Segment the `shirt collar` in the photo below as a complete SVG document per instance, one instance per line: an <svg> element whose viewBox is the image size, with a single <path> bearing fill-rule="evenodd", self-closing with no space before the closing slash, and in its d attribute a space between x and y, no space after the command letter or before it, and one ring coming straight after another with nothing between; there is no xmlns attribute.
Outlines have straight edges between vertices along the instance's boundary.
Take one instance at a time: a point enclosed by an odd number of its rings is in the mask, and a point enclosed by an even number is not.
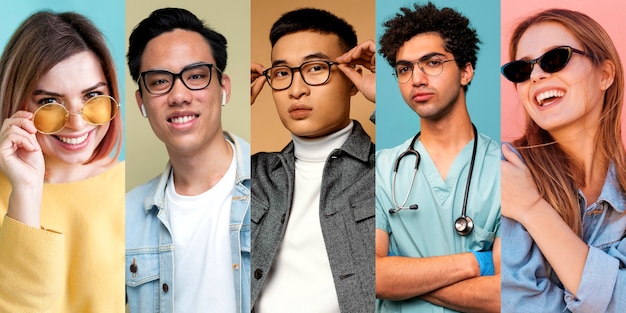
<svg viewBox="0 0 626 313"><path fill-rule="evenodd" d="M602 190L597 202L603 201L607 203L615 210L620 214L624 212L626 205L626 194L620 190L619 184L616 177L616 173L615 164L612 163L609 167Z"/></svg>

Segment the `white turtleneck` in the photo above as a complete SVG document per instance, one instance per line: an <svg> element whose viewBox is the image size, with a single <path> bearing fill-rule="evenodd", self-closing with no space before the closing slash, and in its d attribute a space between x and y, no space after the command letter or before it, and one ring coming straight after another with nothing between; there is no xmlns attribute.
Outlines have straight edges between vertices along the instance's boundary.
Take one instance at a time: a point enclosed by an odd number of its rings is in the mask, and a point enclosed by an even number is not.
<svg viewBox="0 0 626 313"><path fill-rule="evenodd" d="M295 182L293 200L284 237L280 245L272 267L255 309L257 313L278 312L340 312L332 274L320 223L319 212L320 193L325 162L332 151L341 147L352 132L353 121L348 126L339 131L321 138L311 139L293 136L295 160Z"/></svg>

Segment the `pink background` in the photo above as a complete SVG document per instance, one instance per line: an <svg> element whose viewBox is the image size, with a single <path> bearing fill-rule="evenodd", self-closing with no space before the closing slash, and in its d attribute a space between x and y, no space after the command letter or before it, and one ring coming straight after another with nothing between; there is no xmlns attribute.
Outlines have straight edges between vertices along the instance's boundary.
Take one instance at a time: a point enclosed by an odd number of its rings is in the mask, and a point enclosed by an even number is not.
<svg viewBox="0 0 626 313"><path fill-rule="evenodd" d="M551 8L563 8L583 12L598 22L609 34L616 46L621 58L622 66L626 68L626 22L624 22L623 15L626 10L626 4L619 0L594 0L590 1L576 0L528 0L524 1L501 1L501 65L509 61L508 46L512 30L522 19L539 11ZM518 100L513 84L501 76L501 133L502 141L511 141L523 135L524 119L524 109ZM626 108L622 108L622 134L623 140L626 146Z"/></svg>

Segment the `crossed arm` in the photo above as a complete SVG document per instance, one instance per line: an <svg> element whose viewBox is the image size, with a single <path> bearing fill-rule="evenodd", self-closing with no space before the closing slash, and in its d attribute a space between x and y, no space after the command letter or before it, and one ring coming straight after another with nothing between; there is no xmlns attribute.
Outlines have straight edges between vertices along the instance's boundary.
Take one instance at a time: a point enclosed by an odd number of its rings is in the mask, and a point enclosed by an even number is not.
<svg viewBox="0 0 626 313"><path fill-rule="evenodd" d="M451 255L421 258L416 258L396 256L388 256L389 236L384 230L376 229L376 296L381 299L398 300L403 300L418 296L429 302L456 310L470 312L500 312L500 238L495 239L493 250L493 256L496 276L480 276L480 268L473 254L469 252Z"/></svg>

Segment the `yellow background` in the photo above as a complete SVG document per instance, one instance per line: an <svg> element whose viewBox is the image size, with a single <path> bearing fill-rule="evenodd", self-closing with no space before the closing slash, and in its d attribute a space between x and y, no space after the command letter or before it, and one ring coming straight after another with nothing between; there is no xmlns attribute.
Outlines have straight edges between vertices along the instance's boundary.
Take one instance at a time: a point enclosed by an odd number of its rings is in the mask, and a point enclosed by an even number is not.
<svg viewBox="0 0 626 313"><path fill-rule="evenodd" d="M156 1L126 1L126 53L128 48L128 38L134 27L156 9L167 7L178 7L187 9L204 21L207 25L225 36L228 42L228 59L225 73L231 77L232 86L230 101L222 110L222 125L224 130L229 130L245 140L250 141L249 79L250 41L250 0L210 1L175 1L160 0ZM154 134L151 129L148 120L143 118L136 102L134 95L138 85L132 79L126 65L125 73L119 75L126 79L126 119L125 123L126 141L126 187L127 191L147 181L162 172L169 158L164 145Z"/></svg>

